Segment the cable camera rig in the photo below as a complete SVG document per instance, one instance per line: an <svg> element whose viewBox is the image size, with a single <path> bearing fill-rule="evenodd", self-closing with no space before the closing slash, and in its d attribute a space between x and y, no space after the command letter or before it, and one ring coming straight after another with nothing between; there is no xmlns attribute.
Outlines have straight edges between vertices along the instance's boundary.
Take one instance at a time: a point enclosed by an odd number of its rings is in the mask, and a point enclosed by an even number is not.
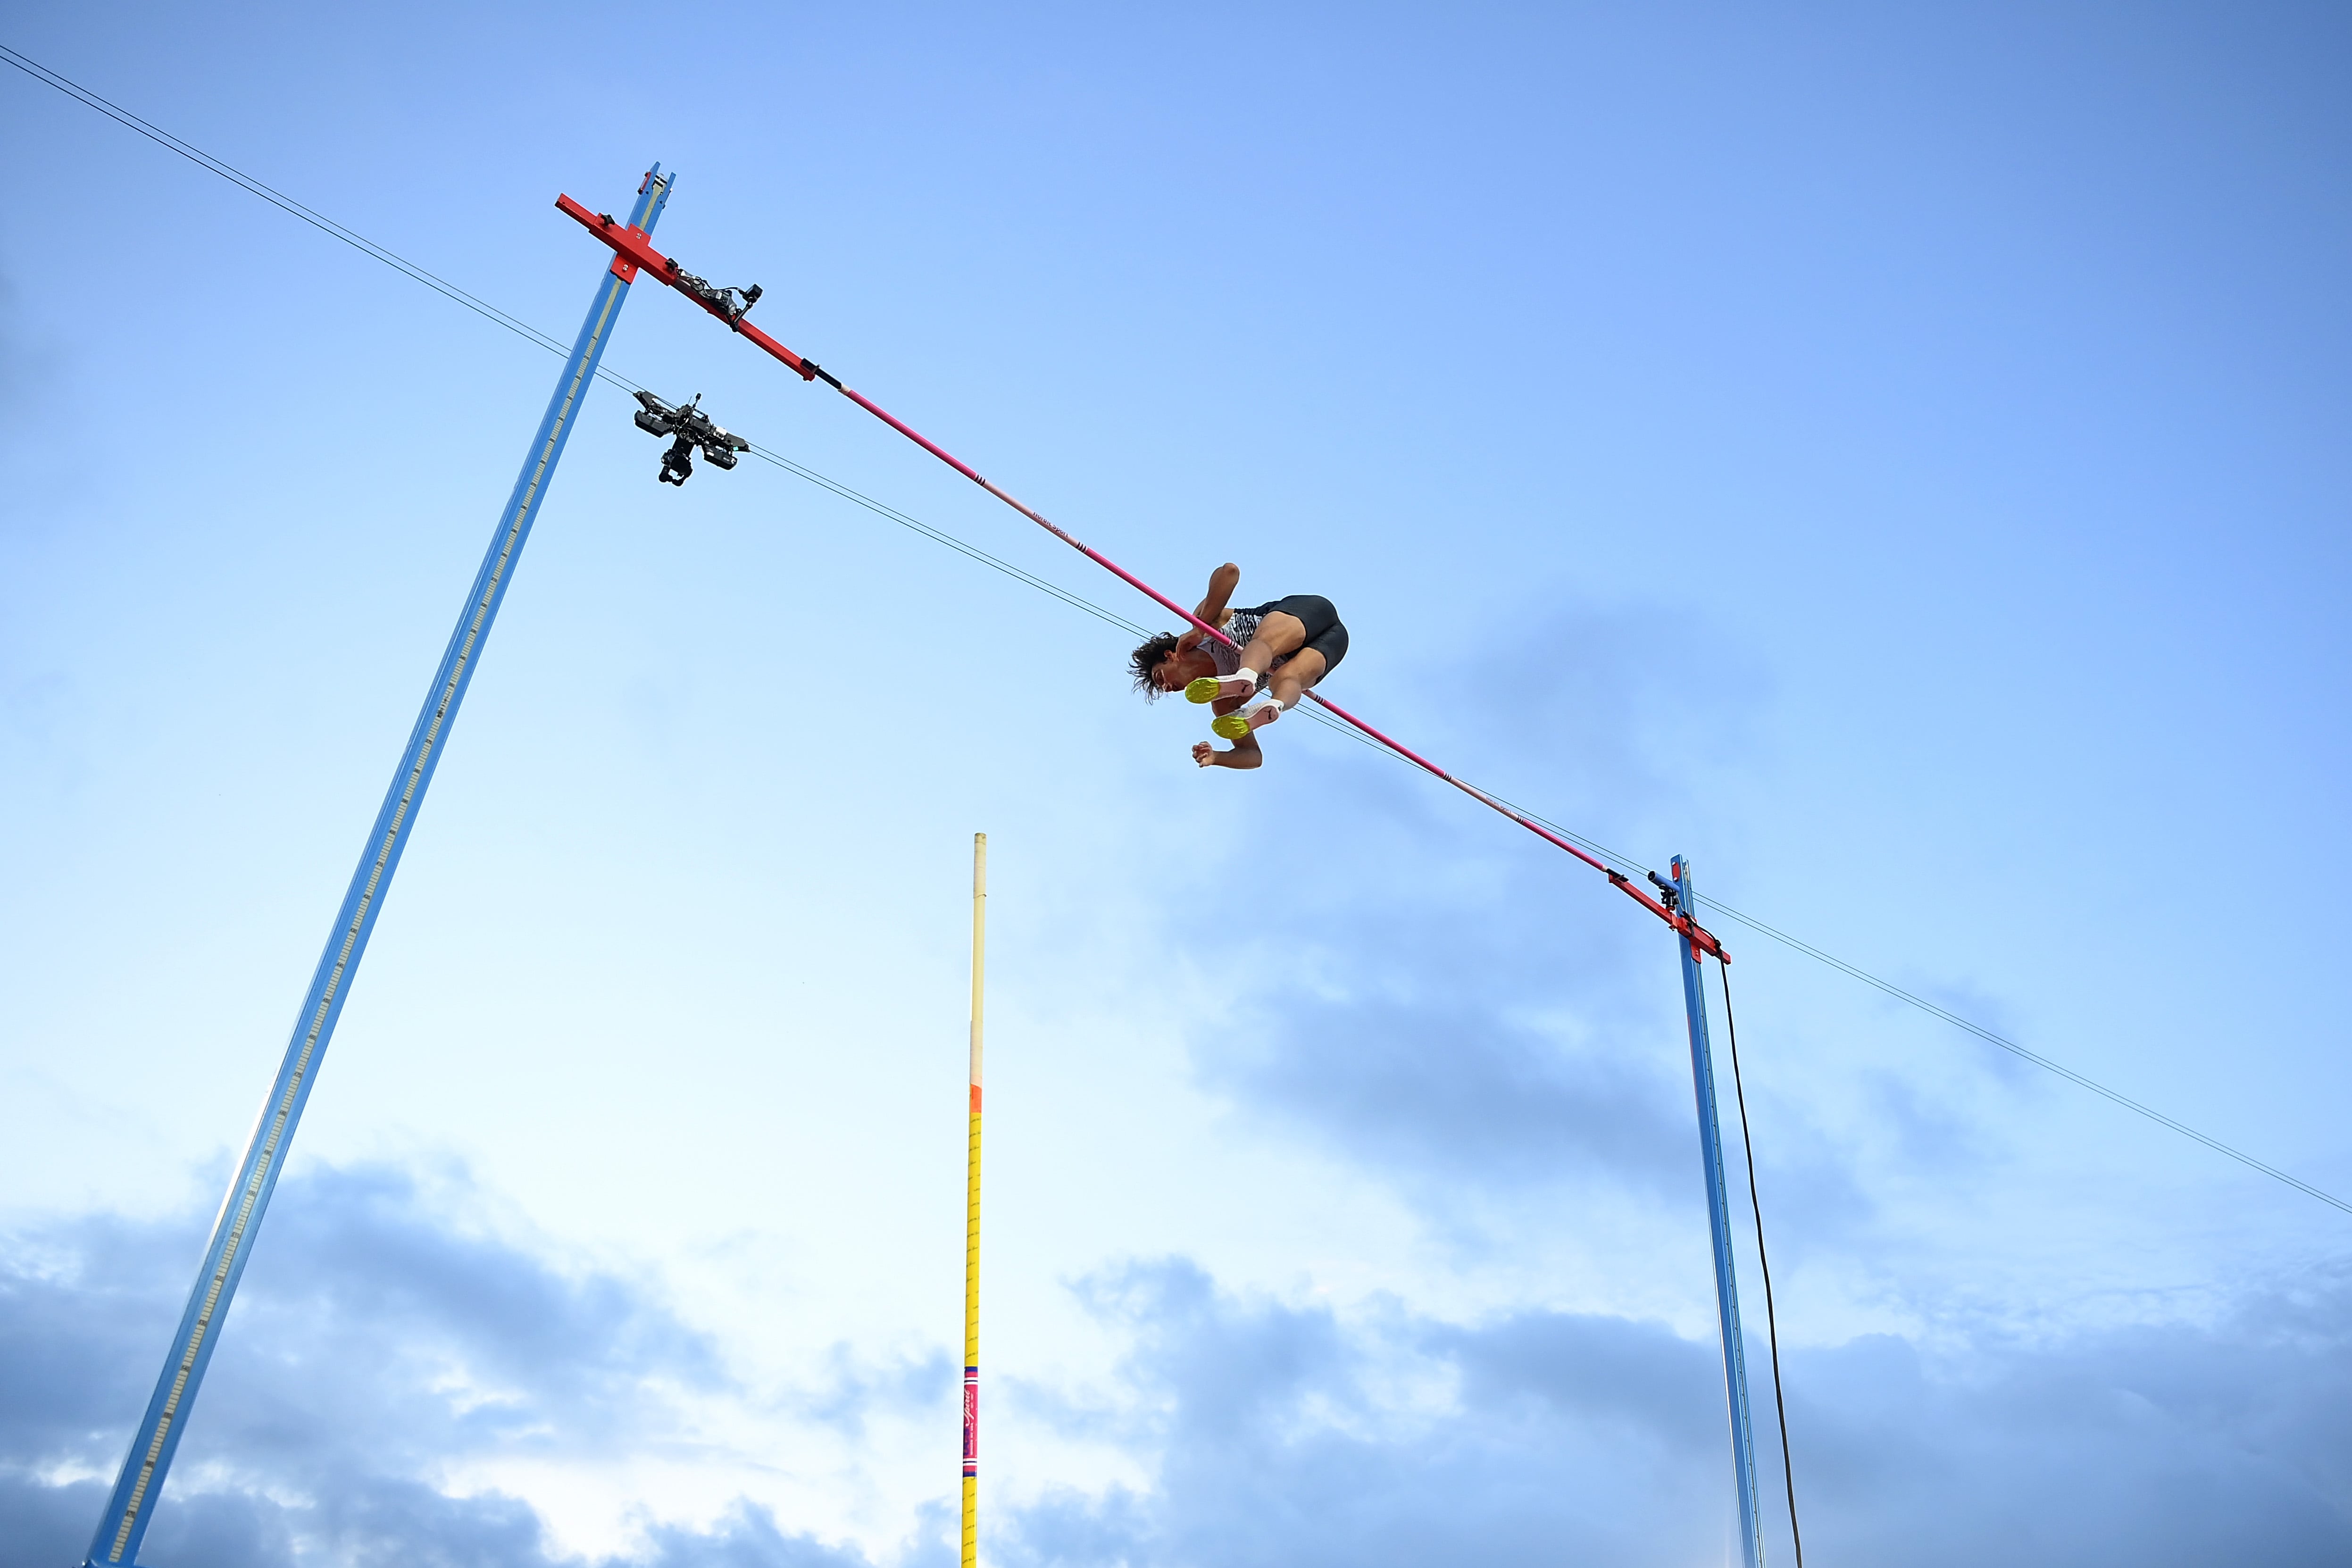
<svg viewBox="0 0 2352 1568"><path fill-rule="evenodd" d="M640 390L634 395L641 406L633 420L638 428L657 437L675 437L663 458L658 480L681 487L693 470L693 455L698 446L713 467L725 470L737 467L737 453L750 449L751 442L720 427L698 407L700 393L687 405L670 405L650 392Z"/></svg>

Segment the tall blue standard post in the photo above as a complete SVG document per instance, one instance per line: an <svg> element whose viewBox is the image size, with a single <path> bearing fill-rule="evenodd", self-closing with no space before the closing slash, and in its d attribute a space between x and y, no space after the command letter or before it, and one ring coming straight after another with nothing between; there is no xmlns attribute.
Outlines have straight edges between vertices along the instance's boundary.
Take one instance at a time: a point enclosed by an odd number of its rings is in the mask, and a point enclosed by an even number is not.
<svg viewBox="0 0 2352 1568"><path fill-rule="evenodd" d="M279 1069L218 1215L188 1304L96 1531L83 1568L108 1568L134 1562L285 1157L380 910L509 583L634 276L617 263L604 276L430 688L326 943ZM642 185L629 222L640 231L650 231L667 201L670 182L655 165Z"/></svg>
<svg viewBox="0 0 2352 1568"><path fill-rule="evenodd" d="M1677 936L1687 1014L1702 1155L1706 1179L1744 1552L1746 1568L1763 1568L1753 1441L1727 1196L1700 957L1686 937ZM1689 862L1679 856L1671 862L1676 907L1687 917L1694 908Z"/></svg>

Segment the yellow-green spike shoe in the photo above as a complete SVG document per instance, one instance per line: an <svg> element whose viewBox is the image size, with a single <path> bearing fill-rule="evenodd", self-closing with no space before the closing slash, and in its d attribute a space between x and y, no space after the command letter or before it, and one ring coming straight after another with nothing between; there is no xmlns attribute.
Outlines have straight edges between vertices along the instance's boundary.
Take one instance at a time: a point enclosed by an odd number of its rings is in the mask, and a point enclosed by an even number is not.
<svg viewBox="0 0 2352 1568"><path fill-rule="evenodd" d="M1200 677L1188 683L1184 689L1185 698L1192 703L1202 704L1213 701L1220 695L1221 682L1218 677Z"/></svg>
<svg viewBox="0 0 2352 1568"><path fill-rule="evenodd" d="M1247 718L1239 711L1216 717L1211 727L1213 733L1222 738L1235 741L1247 737L1251 732L1252 728Z"/></svg>

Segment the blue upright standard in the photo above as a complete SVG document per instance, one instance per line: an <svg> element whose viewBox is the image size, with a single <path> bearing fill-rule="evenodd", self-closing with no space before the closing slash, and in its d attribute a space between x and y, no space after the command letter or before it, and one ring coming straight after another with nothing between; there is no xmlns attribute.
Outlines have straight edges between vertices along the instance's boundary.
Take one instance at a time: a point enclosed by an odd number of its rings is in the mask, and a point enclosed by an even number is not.
<svg viewBox="0 0 2352 1568"><path fill-rule="evenodd" d="M1727 1384L1727 1393L1745 1568L1762 1568L1763 1555L1751 1421L1727 1188L1699 949L1685 936L1678 939L1686 1007ZM1687 915L1696 905L1689 862L1678 855L1671 861L1672 881L1658 884L1671 892L1673 908Z"/></svg>
<svg viewBox="0 0 2352 1568"><path fill-rule="evenodd" d="M220 1211L197 1278L145 1414L139 1423L83 1568L110 1568L135 1561L194 1399L352 981L505 592L635 274L615 265L605 273L531 446L400 761L306 995L283 1060ZM629 221L638 233L649 233L666 203L671 182L656 166L646 176Z"/></svg>

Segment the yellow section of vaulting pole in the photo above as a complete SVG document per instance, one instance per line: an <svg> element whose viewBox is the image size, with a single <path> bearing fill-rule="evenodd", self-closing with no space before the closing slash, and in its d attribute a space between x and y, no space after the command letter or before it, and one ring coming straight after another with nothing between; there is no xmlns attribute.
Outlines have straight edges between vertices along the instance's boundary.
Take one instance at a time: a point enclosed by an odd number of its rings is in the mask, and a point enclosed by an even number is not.
<svg viewBox="0 0 2352 1568"><path fill-rule="evenodd" d="M971 984L968 1142L961 1507L961 1568L976 1568L977 1462L979 1346L979 1269L981 1201L982 1037L986 887L986 835L980 832L974 836Z"/></svg>

